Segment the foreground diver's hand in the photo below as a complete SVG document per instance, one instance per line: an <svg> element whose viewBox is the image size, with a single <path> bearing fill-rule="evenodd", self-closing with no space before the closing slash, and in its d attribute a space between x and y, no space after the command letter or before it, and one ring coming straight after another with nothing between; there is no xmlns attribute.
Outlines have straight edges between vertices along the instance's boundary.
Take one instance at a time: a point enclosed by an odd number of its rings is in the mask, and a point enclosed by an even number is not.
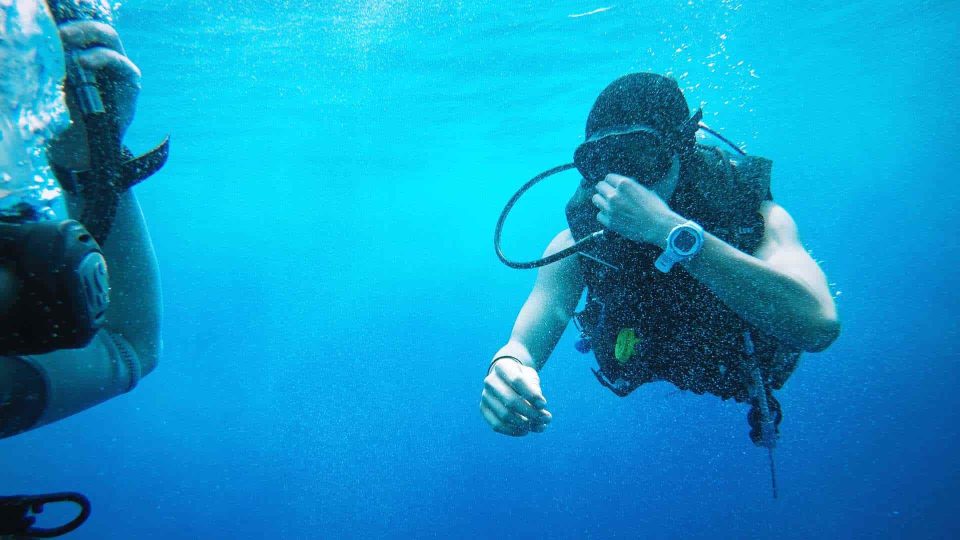
<svg viewBox="0 0 960 540"><path fill-rule="evenodd" d="M552 415L545 409L546 401L541 391L539 375L536 370L510 358L501 358L494 363L484 381L484 387L481 398L480 409L485 419L496 432L513 436L523 436L531 432L542 433L552 419Z"/></svg>
<svg viewBox="0 0 960 540"><path fill-rule="evenodd" d="M132 122L140 86L141 71L126 55L118 34L110 25L94 21L72 21L61 25L59 29L65 55L69 56L75 52L77 62L94 76L106 111L116 119L121 137ZM51 141L48 147L48 155L51 161L61 166L74 169L89 169L89 157L86 130L81 113L72 91L68 88L66 94L71 121L70 127Z"/></svg>
<svg viewBox="0 0 960 540"><path fill-rule="evenodd" d="M630 178L615 174L609 174L595 186L597 192L592 198L593 204L600 210L597 216L598 221L607 228L635 242L663 245L671 229L684 221L680 216L673 212L657 193Z"/></svg>

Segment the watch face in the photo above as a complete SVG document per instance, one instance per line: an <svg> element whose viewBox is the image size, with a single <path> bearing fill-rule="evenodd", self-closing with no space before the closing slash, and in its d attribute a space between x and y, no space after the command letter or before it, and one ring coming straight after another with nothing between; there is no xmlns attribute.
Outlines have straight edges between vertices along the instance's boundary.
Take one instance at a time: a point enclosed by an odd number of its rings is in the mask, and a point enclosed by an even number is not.
<svg viewBox="0 0 960 540"><path fill-rule="evenodd" d="M672 243L675 250L681 254L687 254L693 251L697 243L697 238L690 230L680 230L675 236Z"/></svg>

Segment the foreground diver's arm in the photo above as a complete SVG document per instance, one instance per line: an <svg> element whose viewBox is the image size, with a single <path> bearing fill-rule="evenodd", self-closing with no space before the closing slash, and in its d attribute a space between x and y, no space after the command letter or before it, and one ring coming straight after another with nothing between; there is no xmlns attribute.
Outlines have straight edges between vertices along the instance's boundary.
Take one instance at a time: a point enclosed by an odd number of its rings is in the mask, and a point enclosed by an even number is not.
<svg viewBox="0 0 960 540"><path fill-rule="evenodd" d="M105 325L85 348L59 351L30 357L0 358L0 437L12 435L71 415L132 389L140 379L156 367L160 350L160 295L157 263L143 217L135 197L130 191L121 195L112 231L102 248L109 265L111 300ZM81 66L95 73L107 109L115 114L122 134L133 119L141 72L125 55L116 31L102 22L74 21L59 26L65 52L74 51ZM72 124L48 146L49 161L67 169L85 170L90 168L85 126L76 104L67 92ZM71 216L80 216L85 201L78 197L69 199Z"/></svg>
<svg viewBox="0 0 960 540"><path fill-rule="evenodd" d="M765 201L760 210L765 223L765 234L754 256L747 255L709 233L705 235L702 251L686 264L687 271L706 286L728 306L746 320L760 329L790 345L809 352L818 352L827 348L839 336L840 326L834 300L830 292L825 275L799 241L797 227L791 216L779 205L771 201Z"/></svg>
<svg viewBox="0 0 960 540"><path fill-rule="evenodd" d="M111 301L105 326L95 336L89 345L81 349L65 349L42 355L0 359L0 437L12 435L56 421L86 409L130 390L156 366L160 351L160 300L158 271L155 257L141 212L133 194L129 192L122 196L113 230L102 249L110 267Z"/></svg>
<svg viewBox="0 0 960 540"><path fill-rule="evenodd" d="M806 351L817 352L824 350L838 337L840 328L835 305L824 274L800 243L796 225L785 209L771 201L765 201L760 209L765 225L764 237L754 256L744 253L711 234L705 233L702 251L684 265L690 274L708 287L717 297L749 323L790 345ZM626 177L610 173L598 186L594 201L600 210L598 222L632 240L666 247L666 240L672 228L685 222L685 218L672 211L655 192Z"/></svg>
<svg viewBox="0 0 960 540"><path fill-rule="evenodd" d="M553 264L540 267L534 287L518 314L508 343L500 349L495 357L506 355L517 358L525 365L539 371L545 364L573 315L584 286L576 258L570 257ZM568 229L556 236L544 253L548 256L573 244L573 237Z"/></svg>
<svg viewBox="0 0 960 540"><path fill-rule="evenodd" d="M546 401L541 390L538 370L544 365L570 320L584 286L574 257L540 268L534 288L518 314L510 339L496 354L485 379L480 406L483 416L495 431L512 436L521 436L531 432L542 432L552 417L545 407ZM545 257L573 244L570 231L564 231L553 240L546 251Z"/></svg>

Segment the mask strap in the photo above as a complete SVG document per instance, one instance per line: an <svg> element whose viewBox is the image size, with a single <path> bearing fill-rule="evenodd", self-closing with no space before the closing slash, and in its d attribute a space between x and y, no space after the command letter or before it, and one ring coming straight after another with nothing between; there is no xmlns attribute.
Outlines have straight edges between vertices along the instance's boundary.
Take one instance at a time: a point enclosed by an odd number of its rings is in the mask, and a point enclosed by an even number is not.
<svg viewBox="0 0 960 540"><path fill-rule="evenodd" d="M679 130L679 136L685 139L692 138L697 131L702 129L727 145L733 150L742 156L747 156L746 152L727 138L711 128L702 122L703 112L702 108L696 111L687 121L682 124Z"/></svg>

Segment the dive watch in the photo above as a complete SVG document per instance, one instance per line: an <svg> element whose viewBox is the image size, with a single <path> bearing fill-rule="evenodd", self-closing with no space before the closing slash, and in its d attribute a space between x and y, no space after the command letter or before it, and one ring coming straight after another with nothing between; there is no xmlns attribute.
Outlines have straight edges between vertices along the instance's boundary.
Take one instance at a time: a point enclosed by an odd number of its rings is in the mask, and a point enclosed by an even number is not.
<svg viewBox="0 0 960 540"><path fill-rule="evenodd" d="M704 240L704 231L702 227L693 221L688 221L671 229L667 238L665 251L655 260L655 267L660 271L665 273L670 271L674 264L687 261L694 257L702 248Z"/></svg>

